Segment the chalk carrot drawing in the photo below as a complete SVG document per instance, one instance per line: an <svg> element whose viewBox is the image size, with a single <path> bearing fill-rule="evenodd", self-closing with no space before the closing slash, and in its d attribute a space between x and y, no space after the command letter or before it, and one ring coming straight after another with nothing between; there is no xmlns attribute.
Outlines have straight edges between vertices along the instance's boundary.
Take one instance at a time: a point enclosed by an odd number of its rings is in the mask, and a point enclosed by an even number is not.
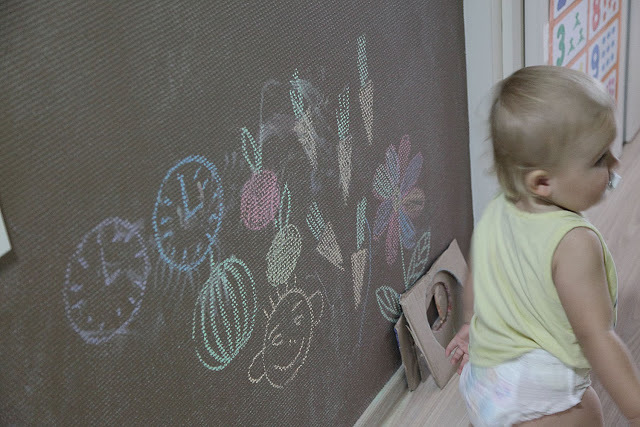
<svg viewBox="0 0 640 427"><path fill-rule="evenodd" d="M293 109L296 120L294 130L306 154L313 169L317 169L317 152L316 147L318 137L312 122L311 109L304 109L304 94L303 83L298 74L298 70L294 70L293 77L290 83L293 88L289 90Z"/></svg>
<svg viewBox="0 0 640 427"><path fill-rule="evenodd" d="M301 289L294 287L285 291L281 296L278 292L276 302L271 301L271 313L264 311L267 321L262 349L255 355L249 368L248 375L250 382L258 383L265 377L271 386L281 389L293 380L304 363L310 348L314 330L318 323L323 311L323 298L320 290L308 297Z"/></svg>
<svg viewBox="0 0 640 427"><path fill-rule="evenodd" d="M169 170L161 184L152 216L152 222L156 244L160 256L165 262L182 271L195 269L211 253L211 247L216 243L224 210L222 184L215 165L202 156L189 156L178 163Z"/></svg>
<svg viewBox="0 0 640 427"><path fill-rule="evenodd" d="M197 299L193 314L192 338L194 342L196 355L199 361L208 369L215 371L219 371L225 368L238 354L250 338L254 328L256 308L256 293L254 279L245 263L234 255L217 264L211 259L211 273Z"/></svg>
<svg viewBox="0 0 640 427"><path fill-rule="evenodd" d="M382 286L376 290L376 297L382 316L387 320L394 323L398 320L402 311L399 301L400 295L399 293L389 286Z"/></svg>
<svg viewBox="0 0 640 427"><path fill-rule="evenodd" d="M318 241L317 251L336 267L341 270L344 270L342 257L340 248L337 241L335 234L330 223L324 221L316 202L313 202L309 209L306 220L310 229Z"/></svg>
<svg viewBox="0 0 640 427"><path fill-rule="evenodd" d="M241 218L246 227L251 230L260 230L269 224L274 218L280 203L280 198L277 177L273 171L262 168L262 141L258 144L250 133L246 128L242 128L241 132L242 138L242 151L252 171L252 176L243 186L241 197Z"/></svg>
<svg viewBox="0 0 640 427"><path fill-rule="evenodd" d="M351 177L352 138L349 132L349 86L339 95L339 107L336 111L337 118L339 139L338 150L338 161L341 185L344 202L347 202Z"/></svg>
<svg viewBox="0 0 640 427"><path fill-rule="evenodd" d="M366 263L368 254L368 249L362 247L365 237L366 205L366 198L364 198L358 203L356 214L356 238L357 248L356 252L351 255L352 273L354 284L354 293L355 307L357 309L361 301L361 297Z"/></svg>
<svg viewBox="0 0 640 427"><path fill-rule="evenodd" d="M110 340L118 334L125 334L128 326L139 311L145 291L151 265L141 233L142 222L134 224L116 217L106 219L85 235L68 263L63 290L66 315L72 327L86 343L99 344Z"/></svg>
<svg viewBox="0 0 640 427"><path fill-rule="evenodd" d="M285 284L289 279L296 266L301 250L302 239L298 229L295 225L289 223L290 212L291 208L291 194L286 183L280 199L281 203L278 216L275 221L277 231L266 257L267 263L267 277L270 284L274 286Z"/></svg>
<svg viewBox="0 0 640 427"><path fill-rule="evenodd" d="M362 114L364 124L368 141L371 146L373 138L373 83L369 77L368 73L366 51L366 39L364 34L357 39L358 47L358 58L357 63L360 80L360 90L359 95Z"/></svg>
<svg viewBox="0 0 640 427"><path fill-rule="evenodd" d="M424 191L415 186L422 168L423 158L421 153L417 154L408 162L411 147L409 136L405 135L402 139L397 152L394 145L390 145L386 152L386 161L376 169L373 190L375 197L382 202L377 210L373 233L375 239L379 239L386 230L387 232L385 245L386 261L390 266L395 262L399 245L402 259L402 267L405 287L408 287L409 280L406 275L405 269L403 248L412 249L416 242L416 231L412 220L418 216L424 207L425 201Z"/></svg>

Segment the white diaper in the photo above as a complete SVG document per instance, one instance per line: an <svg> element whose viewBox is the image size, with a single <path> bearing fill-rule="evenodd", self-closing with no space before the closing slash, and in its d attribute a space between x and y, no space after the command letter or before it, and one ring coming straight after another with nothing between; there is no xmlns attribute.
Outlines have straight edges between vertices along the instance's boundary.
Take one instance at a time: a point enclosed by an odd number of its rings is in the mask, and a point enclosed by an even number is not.
<svg viewBox="0 0 640 427"><path fill-rule="evenodd" d="M574 369L566 365L549 353L540 349L536 349L518 358L495 367L487 368L466 364L462 372L459 384L459 389L466 403L470 421L475 427L494 426L507 426L567 410L580 402L584 393L591 384L589 369Z"/></svg>

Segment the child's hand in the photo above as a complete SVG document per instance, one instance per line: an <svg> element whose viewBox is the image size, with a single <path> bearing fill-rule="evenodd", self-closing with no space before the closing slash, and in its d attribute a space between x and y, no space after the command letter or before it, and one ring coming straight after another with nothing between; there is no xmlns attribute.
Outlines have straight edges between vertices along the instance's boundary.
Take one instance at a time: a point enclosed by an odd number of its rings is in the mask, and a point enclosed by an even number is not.
<svg viewBox="0 0 640 427"><path fill-rule="evenodd" d="M468 347L469 339L469 324L465 322L446 348L446 356L448 357L452 354L450 361L452 365L460 364L456 373L461 374L463 368L469 359Z"/></svg>

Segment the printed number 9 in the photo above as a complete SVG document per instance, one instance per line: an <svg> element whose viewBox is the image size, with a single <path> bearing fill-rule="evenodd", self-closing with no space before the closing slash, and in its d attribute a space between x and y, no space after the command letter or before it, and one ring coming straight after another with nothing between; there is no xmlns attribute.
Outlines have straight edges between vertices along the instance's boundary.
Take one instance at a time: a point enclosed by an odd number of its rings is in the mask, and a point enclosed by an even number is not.
<svg viewBox="0 0 640 427"><path fill-rule="evenodd" d="M594 0L593 6L592 23L592 29L595 31L598 26L600 19L600 12L601 0Z"/></svg>
<svg viewBox="0 0 640 427"><path fill-rule="evenodd" d="M556 36L560 39L559 42L559 49L561 53L561 56L557 59L556 64L557 66L561 66L563 63L565 56L565 46L564 42L565 38L565 29L564 24L563 24L559 26Z"/></svg>
<svg viewBox="0 0 640 427"><path fill-rule="evenodd" d="M599 45L596 44L592 52L591 61L591 67L593 72L592 75L595 78L599 77L598 76L599 70L598 71L599 65Z"/></svg>

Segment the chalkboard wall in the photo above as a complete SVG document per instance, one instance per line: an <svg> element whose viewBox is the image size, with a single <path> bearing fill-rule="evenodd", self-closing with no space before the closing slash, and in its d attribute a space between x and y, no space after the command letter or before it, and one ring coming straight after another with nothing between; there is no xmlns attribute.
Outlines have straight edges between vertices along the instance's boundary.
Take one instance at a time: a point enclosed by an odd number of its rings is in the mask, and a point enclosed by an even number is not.
<svg viewBox="0 0 640 427"><path fill-rule="evenodd" d="M352 425L401 364L391 323L399 316L398 294L409 288L455 237L466 254L472 229L462 2L427 1L119 2L61 1L4 1L0 6L0 204L14 250L0 260L0 420L2 424L90 424Z"/></svg>

